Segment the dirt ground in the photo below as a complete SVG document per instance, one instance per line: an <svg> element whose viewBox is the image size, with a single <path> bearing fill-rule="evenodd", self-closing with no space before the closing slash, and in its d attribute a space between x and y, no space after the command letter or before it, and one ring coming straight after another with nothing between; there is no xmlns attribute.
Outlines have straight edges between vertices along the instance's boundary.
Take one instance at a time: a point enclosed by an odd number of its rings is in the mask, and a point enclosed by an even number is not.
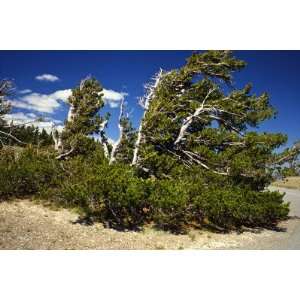
<svg viewBox="0 0 300 300"><path fill-rule="evenodd" d="M287 188L294 189L300 189L300 176L293 176L295 177L290 176L292 177L288 177L283 180L279 180L273 183L272 182L272 186Z"/></svg>
<svg viewBox="0 0 300 300"><path fill-rule="evenodd" d="M10 202L4 202L0 203L0 249L113 249L117 250L126 249L177 249L222 249L251 248L251 245L265 239L271 239L275 232L264 229L261 233L245 232L241 234L235 233L226 234L214 233L203 230L194 230L184 235L176 235L169 233L148 228L140 232L122 232L111 229L104 228L102 224L87 225L73 224L79 216L75 213L65 209L57 210L53 210L27 200L17 200Z"/></svg>

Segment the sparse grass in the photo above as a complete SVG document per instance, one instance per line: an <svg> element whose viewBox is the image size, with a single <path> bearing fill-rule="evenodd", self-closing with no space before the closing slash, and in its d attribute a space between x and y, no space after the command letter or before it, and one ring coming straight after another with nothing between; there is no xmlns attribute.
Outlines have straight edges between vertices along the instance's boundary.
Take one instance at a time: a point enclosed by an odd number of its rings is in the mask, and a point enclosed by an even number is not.
<svg viewBox="0 0 300 300"><path fill-rule="evenodd" d="M287 188L296 189L300 189L300 176L295 176L291 177L288 177L283 180L279 180L272 183L273 186Z"/></svg>

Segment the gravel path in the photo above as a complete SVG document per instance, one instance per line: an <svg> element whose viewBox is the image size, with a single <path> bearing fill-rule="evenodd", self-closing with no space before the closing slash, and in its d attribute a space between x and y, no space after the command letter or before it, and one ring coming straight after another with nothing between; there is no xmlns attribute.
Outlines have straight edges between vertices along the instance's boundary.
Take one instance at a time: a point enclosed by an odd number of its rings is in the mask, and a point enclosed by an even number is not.
<svg viewBox="0 0 300 300"><path fill-rule="evenodd" d="M176 235L147 228L141 232L122 232L111 229L104 228L102 224L95 224L91 226L82 225L73 223L79 218L77 214L64 209L56 211L34 203L27 200L18 200L10 202L4 202L0 203L0 249L117 249L230 249L300 249L300 220L295 218L281 223L281 227L287 230L287 232L276 232L264 229L261 233L245 232L241 234L236 233L224 234L213 233L206 231L192 231L188 234L184 235ZM287 190L286 200L292 201L291 209L292 214L300 215L300 192Z"/></svg>
<svg viewBox="0 0 300 300"><path fill-rule="evenodd" d="M284 230L281 232L272 232L270 235L263 239L259 238L253 243L246 243L237 247L237 248L242 249L260 249L273 250L277 249L284 250L300 250L300 190L294 189L290 189L278 187L270 187L269 190L278 190L285 193L284 201L290 202L290 214L291 219L280 223L280 227Z"/></svg>

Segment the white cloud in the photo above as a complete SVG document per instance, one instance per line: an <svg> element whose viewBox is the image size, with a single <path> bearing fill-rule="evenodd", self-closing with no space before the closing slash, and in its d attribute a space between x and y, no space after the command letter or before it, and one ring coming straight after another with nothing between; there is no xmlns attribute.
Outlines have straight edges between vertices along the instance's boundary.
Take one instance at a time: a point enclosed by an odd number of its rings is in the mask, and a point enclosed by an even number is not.
<svg viewBox="0 0 300 300"><path fill-rule="evenodd" d="M13 123L17 125L24 124L27 126L31 126L32 125L39 128L40 130L44 129L49 133L51 132L53 124L55 124L57 129L60 130L64 126L60 125L63 121L50 118L45 118L41 121L37 121L39 117L36 114L32 113L28 113L19 112L15 113L7 114L4 117L6 121L10 122L13 121Z"/></svg>
<svg viewBox="0 0 300 300"><path fill-rule="evenodd" d="M33 118L37 118L37 115L33 113L27 113L27 116Z"/></svg>
<svg viewBox="0 0 300 300"><path fill-rule="evenodd" d="M65 89L67 90L59 90L51 94L30 93L24 96L23 96L16 100L10 100L10 103L15 107L24 109L37 111L39 112L52 113L61 105L59 102L60 100L66 102L68 98L71 94L71 90L69 89Z"/></svg>
<svg viewBox="0 0 300 300"><path fill-rule="evenodd" d="M128 96L128 94L123 92L117 92L113 90L111 90L103 89L102 94L103 92L104 96L103 98L106 104L107 103L111 108L115 108L118 107L121 100L125 98L124 97Z"/></svg>
<svg viewBox="0 0 300 300"><path fill-rule="evenodd" d="M30 92L19 97L15 99L11 99L10 102L13 107L34 111L43 113L47 113L51 114L55 112L61 105L61 101L67 102L68 97L72 94L72 89L66 89L64 90L58 90L50 94L45 94ZM128 95L127 93L104 89L102 92L104 95L104 102L110 106L111 108L115 108L119 106L121 100Z"/></svg>
<svg viewBox="0 0 300 300"><path fill-rule="evenodd" d="M20 112L16 113L6 114L4 117L5 120L9 122L13 121L15 125L16 124L20 124L28 122L33 121L33 120L39 118L34 113L26 114L22 112Z"/></svg>
<svg viewBox="0 0 300 300"><path fill-rule="evenodd" d="M19 94L27 94L33 92L29 89L23 89L25 90L21 90L20 89Z"/></svg>
<svg viewBox="0 0 300 300"><path fill-rule="evenodd" d="M43 75L39 75L35 77L36 80L43 81L54 82L59 80L59 77L56 76L51 74L41 74Z"/></svg>

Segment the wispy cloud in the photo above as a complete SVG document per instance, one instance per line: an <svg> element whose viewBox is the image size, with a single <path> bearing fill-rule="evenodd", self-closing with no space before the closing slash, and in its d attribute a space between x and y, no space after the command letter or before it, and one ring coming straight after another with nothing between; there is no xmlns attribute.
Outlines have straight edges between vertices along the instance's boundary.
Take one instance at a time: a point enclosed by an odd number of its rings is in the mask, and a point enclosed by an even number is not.
<svg viewBox="0 0 300 300"><path fill-rule="evenodd" d="M64 101L66 102L68 97L71 95L71 89L68 89L64 90L59 90L51 94L30 93L15 100L10 100L10 104L11 103L13 107L47 113L52 113L57 109L59 108L61 104L59 101Z"/></svg>
<svg viewBox="0 0 300 300"><path fill-rule="evenodd" d="M62 125L61 126L62 122L63 121L50 118L43 118L41 122L39 119L39 116L33 113L28 113L18 112L16 113L6 114L4 117L6 121L11 122L12 120L15 125L26 124L26 126L30 126L32 125L39 128L40 130L44 129L49 133L51 132L53 124L57 126L55 127L61 129Z"/></svg>
<svg viewBox="0 0 300 300"><path fill-rule="evenodd" d="M56 76L51 74L43 74L36 76L35 79L41 81L43 81L54 82L59 80L59 77Z"/></svg>
<svg viewBox="0 0 300 300"><path fill-rule="evenodd" d="M29 89L23 89L25 90L21 90L17 93L22 94L27 94L33 92Z"/></svg>
<svg viewBox="0 0 300 300"><path fill-rule="evenodd" d="M113 90L111 90L103 89L102 93L104 94L104 98L103 96L105 103L107 103L111 108L115 108L118 107L121 100L125 98L124 97L128 96L128 93L121 92L117 92Z"/></svg>

